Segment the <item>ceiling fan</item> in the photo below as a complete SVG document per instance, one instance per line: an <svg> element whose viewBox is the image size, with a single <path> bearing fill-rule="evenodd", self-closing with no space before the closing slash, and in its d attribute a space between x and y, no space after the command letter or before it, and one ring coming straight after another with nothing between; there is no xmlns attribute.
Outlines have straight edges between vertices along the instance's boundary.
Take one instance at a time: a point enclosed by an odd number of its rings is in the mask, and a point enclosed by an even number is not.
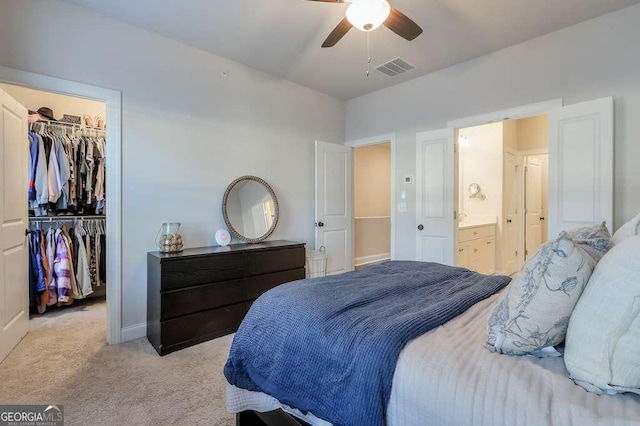
<svg viewBox="0 0 640 426"><path fill-rule="evenodd" d="M415 22L399 11L391 6L387 0L307 0L312 1L332 3L351 3L346 11L346 16L335 28L329 35L322 45L323 48L332 47L353 27L365 32L374 30L383 24L398 35L410 41L419 36L424 31Z"/></svg>

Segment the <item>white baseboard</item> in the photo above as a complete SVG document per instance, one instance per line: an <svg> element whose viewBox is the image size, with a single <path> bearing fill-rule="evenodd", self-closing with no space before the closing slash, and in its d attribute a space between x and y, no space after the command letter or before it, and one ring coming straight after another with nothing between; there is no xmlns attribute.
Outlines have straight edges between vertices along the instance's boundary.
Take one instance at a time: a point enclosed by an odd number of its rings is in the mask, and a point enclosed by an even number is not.
<svg viewBox="0 0 640 426"><path fill-rule="evenodd" d="M383 261L390 260L392 254L388 253L374 254L376 255L364 256L355 258L355 265L356 267L370 264Z"/></svg>
<svg viewBox="0 0 640 426"><path fill-rule="evenodd" d="M121 342L124 342L138 339L146 336L147 328L146 322L126 327L121 328Z"/></svg>

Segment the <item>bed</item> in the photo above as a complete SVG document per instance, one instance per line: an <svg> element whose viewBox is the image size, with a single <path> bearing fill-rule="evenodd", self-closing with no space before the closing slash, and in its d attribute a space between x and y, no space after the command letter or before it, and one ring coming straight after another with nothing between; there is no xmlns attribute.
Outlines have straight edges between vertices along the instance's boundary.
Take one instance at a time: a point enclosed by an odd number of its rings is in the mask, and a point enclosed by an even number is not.
<svg viewBox="0 0 640 426"><path fill-rule="evenodd" d="M392 426L444 425L640 425L640 396L632 394L600 396L587 392L569 379L562 357L541 358L504 356L491 352L483 346L486 339L486 321L495 302L500 296L499 292L476 303L458 316L410 341L399 354L393 376L390 396L385 408L385 424ZM284 404L266 393L248 390L227 384L227 410L239 414L238 420L249 419L250 423L258 419L252 413L271 413L275 424L292 424L331 425L327 421Z"/></svg>

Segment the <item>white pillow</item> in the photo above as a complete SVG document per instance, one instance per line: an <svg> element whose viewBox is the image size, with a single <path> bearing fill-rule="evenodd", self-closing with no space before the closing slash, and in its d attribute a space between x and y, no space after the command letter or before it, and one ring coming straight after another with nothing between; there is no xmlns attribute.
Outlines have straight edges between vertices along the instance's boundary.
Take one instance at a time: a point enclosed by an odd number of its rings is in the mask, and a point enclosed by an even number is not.
<svg viewBox="0 0 640 426"><path fill-rule="evenodd" d="M588 390L597 392L628 391L640 393L640 236L633 236L620 243L604 256L597 266L570 319L565 346L565 363L571 377Z"/></svg>
<svg viewBox="0 0 640 426"><path fill-rule="evenodd" d="M614 233L613 240L614 244L620 244L625 240L629 238L639 234L640 214L639 214L631 220L625 224Z"/></svg>
<svg viewBox="0 0 640 426"><path fill-rule="evenodd" d="M597 262L585 248L585 246L572 240L564 231L556 240L547 242L525 264L510 284L505 295L497 304L487 322L488 334L487 347L500 353L511 355L535 354L544 348L557 345L564 341L569 320L571 313L590 277Z"/></svg>

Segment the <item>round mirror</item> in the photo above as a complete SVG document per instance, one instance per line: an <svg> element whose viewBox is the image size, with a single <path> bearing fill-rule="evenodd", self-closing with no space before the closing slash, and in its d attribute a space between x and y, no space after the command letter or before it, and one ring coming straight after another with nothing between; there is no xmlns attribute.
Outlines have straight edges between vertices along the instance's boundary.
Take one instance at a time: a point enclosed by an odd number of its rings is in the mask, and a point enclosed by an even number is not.
<svg viewBox="0 0 640 426"><path fill-rule="evenodd" d="M278 221L279 209L277 198L271 187L263 180L254 176L243 176L233 181L226 189L223 199L223 214L224 220L230 232L240 240L251 243L256 243L264 240L274 231Z"/></svg>

